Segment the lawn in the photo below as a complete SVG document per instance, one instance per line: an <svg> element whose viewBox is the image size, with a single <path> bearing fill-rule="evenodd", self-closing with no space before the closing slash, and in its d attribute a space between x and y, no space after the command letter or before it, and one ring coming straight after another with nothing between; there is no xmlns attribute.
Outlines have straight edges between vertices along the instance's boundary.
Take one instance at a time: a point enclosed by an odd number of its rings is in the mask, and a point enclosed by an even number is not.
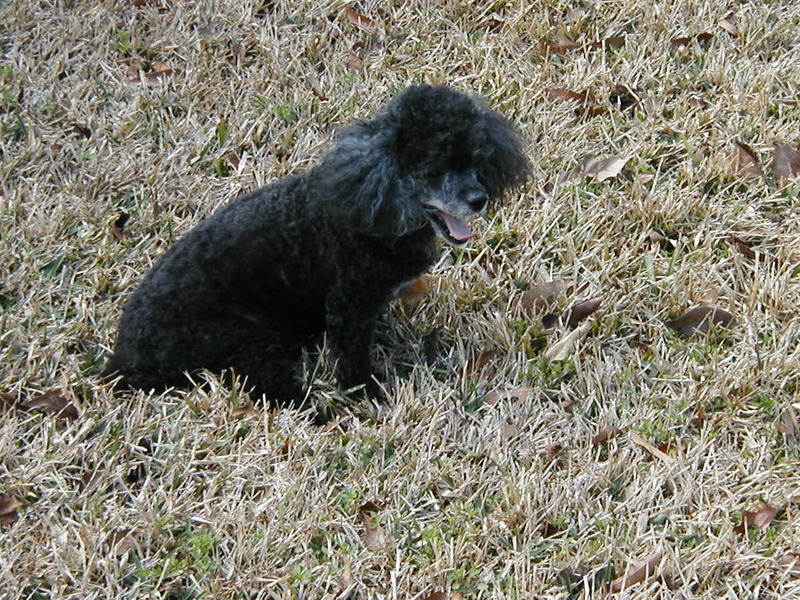
<svg viewBox="0 0 800 600"><path fill-rule="evenodd" d="M0 4L0 598L469 599L800 599L800 4L786 1L719 3L695 0L548 2L309 1L6 1ZM481 96L520 126L533 164L532 182L474 224L479 235L465 247L444 247L439 264L386 312L376 356L391 403L378 408L342 400L324 352L307 360L313 398L336 407L338 418L321 428L293 410L266 410L210 374L194 390L115 394L99 376L124 302L152 264L181 234L239 194L314 164L338 126L368 117L406 85L441 82Z"/></svg>

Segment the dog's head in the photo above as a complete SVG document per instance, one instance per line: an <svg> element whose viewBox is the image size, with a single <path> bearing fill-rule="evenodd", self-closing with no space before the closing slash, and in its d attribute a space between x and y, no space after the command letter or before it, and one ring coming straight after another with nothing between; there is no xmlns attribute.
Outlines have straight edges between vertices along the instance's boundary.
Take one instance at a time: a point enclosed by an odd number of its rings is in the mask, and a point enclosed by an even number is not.
<svg viewBox="0 0 800 600"><path fill-rule="evenodd" d="M399 236L429 225L446 241L452 244L462 244L474 235L467 222L469 217L482 211L487 204L502 197L506 191L524 184L529 174L529 165L524 153L522 137L507 120L472 97L445 86L420 85L407 88L370 121L358 124L344 131L334 147L318 168L323 169L333 192L353 209L353 219L361 231L380 236Z"/></svg>

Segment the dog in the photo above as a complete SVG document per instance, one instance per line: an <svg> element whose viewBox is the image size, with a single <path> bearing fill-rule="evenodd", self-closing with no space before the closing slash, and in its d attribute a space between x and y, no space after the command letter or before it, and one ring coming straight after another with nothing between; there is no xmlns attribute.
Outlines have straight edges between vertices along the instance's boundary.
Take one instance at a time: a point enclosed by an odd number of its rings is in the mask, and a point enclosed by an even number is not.
<svg viewBox="0 0 800 600"><path fill-rule="evenodd" d="M415 85L406 89L372 118L339 131L329 152L307 172L291 175L238 198L195 227L162 255L123 307L116 344L104 373L122 386L146 390L188 386L191 374L201 370L234 373L245 380L252 393L275 406L307 407L301 376L302 350L325 335L335 361L335 374L339 387L383 400L381 385L373 376L372 348L376 319L398 290L427 270L437 260L437 237L452 245L461 245L475 235L466 220L525 183L531 173L522 136L509 121L476 98L446 86Z"/></svg>

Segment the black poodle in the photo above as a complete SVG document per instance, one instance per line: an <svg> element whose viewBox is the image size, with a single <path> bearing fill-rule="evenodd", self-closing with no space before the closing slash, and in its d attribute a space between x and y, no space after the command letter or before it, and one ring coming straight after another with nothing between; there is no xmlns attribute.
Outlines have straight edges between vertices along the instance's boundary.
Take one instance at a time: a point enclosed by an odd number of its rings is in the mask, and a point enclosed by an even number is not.
<svg viewBox="0 0 800 600"><path fill-rule="evenodd" d="M336 362L336 376L342 389L359 388L365 395L382 398L381 388L373 377L371 349L376 318L399 289L429 268L437 258L436 235L453 244L462 244L474 235L465 219L526 181L529 171L521 137L505 118L471 97L444 86L417 85L406 89L373 118L341 131L327 155L308 172L289 176L237 199L186 234L155 265L124 307L115 350L105 373L120 376L123 385L146 390L188 385L187 375L204 368L217 373L227 369L245 379L254 393L280 405L304 406L304 391L300 380L302 349L325 332Z"/></svg>

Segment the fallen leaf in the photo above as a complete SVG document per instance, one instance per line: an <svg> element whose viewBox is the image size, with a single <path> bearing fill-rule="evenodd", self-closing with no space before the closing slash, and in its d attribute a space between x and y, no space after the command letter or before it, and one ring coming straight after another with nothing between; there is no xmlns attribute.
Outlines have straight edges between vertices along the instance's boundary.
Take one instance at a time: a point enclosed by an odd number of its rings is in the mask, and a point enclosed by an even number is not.
<svg viewBox="0 0 800 600"><path fill-rule="evenodd" d="M727 237L725 241L731 246L740 252L740 253L748 258L752 259L756 257L756 252L752 250L751 245L735 235L732 234Z"/></svg>
<svg viewBox="0 0 800 600"><path fill-rule="evenodd" d="M739 35L738 28L736 24L736 20L735 16L732 12L718 22L719 27L720 27L726 31L735 38Z"/></svg>
<svg viewBox="0 0 800 600"><path fill-rule="evenodd" d="M371 33L377 33L378 29L376 22L364 15L357 12L349 7L345 7L344 10L345 17L355 26Z"/></svg>
<svg viewBox="0 0 800 600"><path fill-rule="evenodd" d="M130 528L122 528L111 531L106 538L106 542L116 557L121 557L139 548L139 541L141 534L135 530Z"/></svg>
<svg viewBox="0 0 800 600"><path fill-rule="evenodd" d="M589 44L589 47L594 48L616 49L624 46L626 41L624 36L611 36L602 40L593 42Z"/></svg>
<svg viewBox="0 0 800 600"><path fill-rule="evenodd" d="M465 374L470 377L480 374L491 365L497 354L496 349L489 349L481 350L468 361L465 370Z"/></svg>
<svg viewBox="0 0 800 600"><path fill-rule="evenodd" d="M738 173L742 173L748 176L754 176L764 179L764 174L760 167L753 151L748 145L742 142L736 141L734 147L732 161L733 170Z"/></svg>
<svg viewBox="0 0 800 600"><path fill-rule="evenodd" d="M546 93L549 100L556 101L577 101L581 103L586 103L593 98L588 90L584 90L583 92L577 92L564 88L547 88Z"/></svg>
<svg viewBox="0 0 800 600"><path fill-rule="evenodd" d="M672 44L677 46L686 45L690 44L692 41L696 41L701 44L705 43L714 37L714 34L709 32L704 32L699 34L691 36L674 38L671 41Z"/></svg>
<svg viewBox="0 0 800 600"><path fill-rule="evenodd" d="M635 584L641 582L655 574L657 567L661 561L662 556L661 552L655 552L644 559L633 563L628 569L625 575L617 578L612 582L611 587L612 592L618 592Z"/></svg>
<svg viewBox="0 0 800 600"><path fill-rule="evenodd" d="M529 386L521 386L506 390L495 390L486 394L483 398L483 403L489 406L492 406L504 399L516 398L524 401L533 395L536 390L537 389Z"/></svg>
<svg viewBox="0 0 800 600"><path fill-rule="evenodd" d="M12 524L20 518L16 510L24 504L21 501L14 497L6 494L0 494L0 526L7 526Z"/></svg>
<svg viewBox="0 0 800 600"><path fill-rule="evenodd" d="M0 409L8 409L15 408L19 406L19 401L17 397L9 393L0 393Z"/></svg>
<svg viewBox="0 0 800 600"><path fill-rule="evenodd" d="M544 354L544 358L549 362L564 360L574 353L578 343L587 335L591 328L591 322L586 322L566 335L560 340L552 345Z"/></svg>
<svg viewBox="0 0 800 600"><path fill-rule="evenodd" d="M352 571L352 565L348 560L345 564L339 583L338 589L335 598L344 595L346 598L348 592L355 583Z"/></svg>
<svg viewBox="0 0 800 600"><path fill-rule="evenodd" d="M386 549L388 545L388 536L381 526L375 522L373 518L365 518L365 527L364 540L366 548L373 552L380 552Z"/></svg>
<svg viewBox="0 0 800 600"><path fill-rule="evenodd" d="M323 90L318 78L315 76L310 74L306 76L306 81L314 94L319 100L324 101L328 100L327 96Z"/></svg>
<svg viewBox="0 0 800 600"><path fill-rule="evenodd" d="M590 177L594 177L597 181L601 182L609 179L614 178L620 174L628 159L616 156L612 156L602 159L592 157L588 157L583 162L582 168L585 175Z"/></svg>
<svg viewBox="0 0 800 600"><path fill-rule="evenodd" d="M426 297L430 295L432 288L432 278L429 274L424 274L414 280L402 288L399 293L399 297L404 306L410 311L416 310Z"/></svg>
<svg viewBox="0 0 800 600"><path fill-rule="evenodd" d="M233 409L231 414L233 417L252 416L261 416L261 411L255 408L254 404L255 403L251 400L246 403L238 406Z"/></svg>
<svg viewBox="0 0 800 600"><path fill-rule="evenodd" d="M788 437L795 445L800 439L800 419L796 410L793 406L789 406L780 413L780 423L778 423L777 428L778 432Z"/></svg>
<svg viewBox="0 0 800 600"><path fill-rule="evenodd" d="M604 443L610 439L614 438L620 435L623 431L622 429L615 427L607 427L599 430L597 434L594 435L591 442L593 446L597 446Z"/></svg>
<svg viewBox="0 0 800 600"><path fill-rule="evenodd" d="M446 593L442 591L438 591L431 594L424 599L427 600L450 600L450 596Z"/></svg>
<svg viewBox="0 0 800 600"><path fill-rule="evenodd" d="M21 406L24 410L41 412L46 415L53 415L57 418L74 419L79 416L78 410L61 389L55 388L22 403Z"/></svg>
<svg viewBox="0 0 800 600"><path fill-rule="evenodd" d="M636 432L630 432L629 436L632 442L640 446L653 456L661 460L666 463L673 463L674 459L651 444Z"/></svg>
<svg viewBox="0 0 800 600"><path fill-rule="evenodd" d="M110 230L113 237L119 241L123 240L125 235L124 228L127 223L130 219L130 215L122 211L115 219L111 225Z"/></svg>
<svg viewBox="0 0 800 600"><path fill-rule="evenodd" d="M574 304L567 309L562 318L566 322L568 329L574 329L579 323L597 310L602 302L602 296L597 296Z"/></svg>
<svg viewBox="0 0 800 600"><path fill-rule="evenodd" d="M566 289L572 286L575 282L568 280L553 280L532 285L522 294L520 302L523 309L529 311L535 308L539 309L546 308L548 299Z"/></svg>
<svg viewBox="0 0 800 600"><path fill-rule="evenodd" d="M775 178L778 183L782 183L785 179L800 175L800 149L791 145L782 143L774 143L774 152L772 166L772 171Z"/></svg>
<svg viewBox="0 0 800 600"><path fill-rule="evenodd" d="M731 313L721 308L713 306L697 306L690 309L678 318L668 321L666 325L687 337L697 334L703 334L708 333L712 325L723 327L732 327L735 323L735 318Z"/></svg>
<svg viewBox="0 0 800 600"><path fill-rule="evenodd" d="M756 503L755 511L742 511L742 522L733 529L738 533L742 533L749 528L755 527L763 531L768 528L775 517L781 512L782 508L773 507L762 501Z"/></svg>
<svg viewBox="0 0 800 600"><path fill-rule="evenodd" d="M361 73L363 66L363 62L361 58L356 54L352 52L347 52L342 59L342 62L347 72L353 75L357 75Z"/></svg>
<svg viewBox="0 0 800 600"><path fill-rule="evenodd" d="M581 45L569 39L565 34L559 32L555 34L555 40L545 45L545 50L550 52L563 53L581 48Z"/></svg>
<svg viewBox="0 0 800 600"><path fill-rule="evenodd" d="M788 573L794 577L800 577L800 554L792 552L788 552L776 559L779 566L788 567Z"/></svg>

